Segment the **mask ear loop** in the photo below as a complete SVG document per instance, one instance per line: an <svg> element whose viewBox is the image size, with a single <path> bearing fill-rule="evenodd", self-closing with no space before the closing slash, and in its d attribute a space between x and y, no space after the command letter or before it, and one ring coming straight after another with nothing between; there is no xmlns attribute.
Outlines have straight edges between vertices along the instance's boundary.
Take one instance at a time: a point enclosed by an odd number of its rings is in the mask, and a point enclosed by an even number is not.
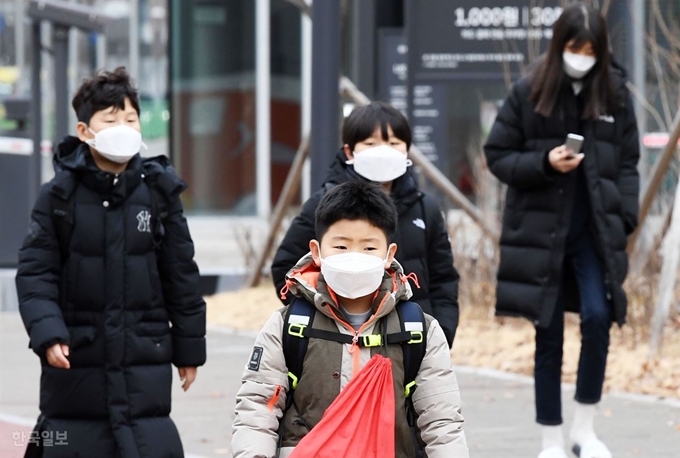
<svg viewBox="0 0 680 458"><path fill-rule="evenodd" d="M93 131L91 127L88 124L87 128L88 132L90 132L93 136L93 138L85 140L85 143L94 148L96 143L95 141L97 133Z"/></svg>
<svg viewBox="0 0 680 458"><path fill-rule="evenodd" d="M413 163L411 159L407 159L406 162L406 167L409 167L413 165Z"/></svg>

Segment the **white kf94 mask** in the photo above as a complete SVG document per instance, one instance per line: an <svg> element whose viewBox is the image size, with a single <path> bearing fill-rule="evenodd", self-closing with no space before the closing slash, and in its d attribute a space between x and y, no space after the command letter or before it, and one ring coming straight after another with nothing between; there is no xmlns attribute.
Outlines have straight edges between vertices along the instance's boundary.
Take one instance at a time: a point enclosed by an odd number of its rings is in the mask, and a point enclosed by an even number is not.
<svg viewBox="0 0 680 458"><path fill-rule="evenodd" d="M350 299L354 299L366 296L373 293L379 288L385 273L385 264L388 259L362 253L348 252L321 258L321 271L326 282L337 295Z"/></svg>
<svg viewBox="0 0 680 458"><path fill-rule="evenodd" d="M142 137L140 132L127 125L117 125L117 126L106 128L96 132L88 127L89 131L95 135L94 139L89 139L85 142L99 152L102 156L111 161L122 164L128 162L133 156L139 152L142 146L147 147L142 141Z"/></svg>
<svg viewBox="0 0 680 458"><path fill-rule="evenodd" d="M363 177L371 181L381 183L392 181L406 173L408 167L412 165L412 161L408 159L405 153L387 145L380 145L358 152L354 152L354 158L345 162L349 165L353 165L356 172Z"/></svg>
<svg viewBox="0 0 680 458"><path fill-rule="evenodd" d="M587 75L597 62L595 57L577 54L566 51L563 54L564 70L566 74L575 79L581 79Z"/></svg>

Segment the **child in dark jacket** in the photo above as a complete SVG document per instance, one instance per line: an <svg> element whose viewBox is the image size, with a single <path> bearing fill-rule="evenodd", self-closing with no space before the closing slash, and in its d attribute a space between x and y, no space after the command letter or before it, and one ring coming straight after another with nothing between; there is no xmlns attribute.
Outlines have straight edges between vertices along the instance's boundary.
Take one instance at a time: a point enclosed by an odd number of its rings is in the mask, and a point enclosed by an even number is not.
<svg viewBox="0 0 680 458"><path fill-rule="evenodd" d="M274 257L271 270L277 293L284 286L286 274L308 250L308 243L314 236L314 217L316 209L325 193L334 186L349 181L361 181L379 184L391 195L398 212L398 224L394 241L401 247L399 259L406 271L415 273L421 287L415 291L413 299L428 313L439 321L447 339L448 345L452 345L459 320L458 289L459 276L454 266L451 246L445 221L440 208L434 199L420 190L413 174L409 170L408 152L411 145L411 130L408 122L401 112L389 105L381 102L373 102L368 105L355 108L343 124L343 146L332 163L324 186L315 192L303 206L301 212L292 222Z"/></svg>
<svg viewBox="0 0 680 458"><path fill-rule="evenodd" d="M21 249L16 280L21 314L30 338L30 346L40 358L42 368L39 418L35 429L45 437L54 437L54 433L66 435L67 445L40 448L44 457L61 456L132 457L148 456L181 457L184 451L176 428L170 417L171 403L172 363L178 368L186 392L196 377L197 368L206 361L205 324L205 304L198 290L199 272L193 259L194 251L179 195L186 188L165 157L142 159L139 154L142 144L138 95L123 67L111 72L104 72L84 82L72 101L78 118L77 137L68 137L59 145L54 159L57 176L41 188L31 219L29 231Z"/></svg>

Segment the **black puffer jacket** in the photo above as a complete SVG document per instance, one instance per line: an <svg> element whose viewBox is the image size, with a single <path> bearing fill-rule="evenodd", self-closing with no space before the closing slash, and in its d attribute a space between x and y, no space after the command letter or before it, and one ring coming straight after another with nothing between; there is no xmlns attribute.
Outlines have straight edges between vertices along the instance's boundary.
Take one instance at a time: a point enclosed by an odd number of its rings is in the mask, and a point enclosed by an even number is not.
<svg viewBox="0 0 680 458"><path fill-rule="evenodd" d="M42 447L45 457L182 457L183 451L177 429L170 418L171 404L172 363L179 367L200 366L206 361L205 324L205 304L198 291L199 272L193 258L194 251L179 196L185 187L165 158L143 160L136 155L114 185L114 175L96 168L87 146L72 137L60 145L55 161L58 172L53 180L42 187L33 211L29 232L20 251L20 263L16 280L22 317L30 337L30 346L40 357L42 366L39 428L44 431L67 432L67 446ZM52 195L65 200L72 194L74 200L72 233L68 253L62 261L56 227L61 227L52 216ZM151 204L150 182L154 184L167 200L168 215L163 221L164 234L160 248L154 249L154 221L150 226ZM55 368L46 363L45 350L54 343L67 343L70 347L70 369Z"/></svg>
<svg viewBox="0 0 680 458"><path fill-rule="evenodd" d="M418 303L425 312L435 317L441 325L451 346L459 319L458 296L458 274L453 265L453 256L446 226L441 212L435 200L419 190L415 179L409 172L393 182L392 196L399 214L398 227L394 242L399 246L396 256L407 274L413 272L418 276L420 288L413 287L413 301ZM285 275L309 250L309 241L315 238L315 211L322 197L330 187L350 180L359 179L363 180L346 161L345 153L340 150L330 169L324 187L312 195L304 205L301 212L293 221L275 255L271 269L272 275L277 291L281 290L285 284Z"/></svg>
<svg viewBox="0 0 680 458"><path fill-rule="evenodd" d="M591 206L590 230L605 271L608 293L614 312L614 320L622 325L626 320L627 299L622 286L627 274L628 266L626 251L627 236L637 227L639 181L637 166L639 156L638 133L631 99L625 86L625 75L618 68L611 68L620 102L615 112L597 119L580 120L576 98L569 82L565 82L553 114L548 119L535 112L535 105L528 100L531 90L528 78L517 82L499 113L484 149L491 172L508 186L501 241L501 259L498 273L497 314L523 316L540 326L547 326L553 314L560 287L563 281L567 310L578 311L580 307L576 284L570 270L563 268L565 245L570 226L576 188L577 170L564 174L552 171L545 158L549 151L565 142L567 134L576 132L580 125L585 139L583 150L585 156L582 165Z"/></svg>

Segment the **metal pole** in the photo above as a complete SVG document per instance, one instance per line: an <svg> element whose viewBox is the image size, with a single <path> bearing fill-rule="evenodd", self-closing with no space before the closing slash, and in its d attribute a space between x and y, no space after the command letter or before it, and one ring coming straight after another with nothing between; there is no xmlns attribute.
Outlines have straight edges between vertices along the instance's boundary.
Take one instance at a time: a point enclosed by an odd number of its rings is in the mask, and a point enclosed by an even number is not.
<svg viewBox="0 0 680 458"><path fill-rule="evenodd" d="M351 12L352 30L351 34L352 58L351 78L360 90L370 98L375 98L375 85L374 74L376 55L375 49L376 23L376 9L375 0L355 0L352 4Z"/></svg>
<svg viewBox="0 0 680 458"><path fill-rule="evenodd" d="M311 107L312 95L311 91L312 67L312 20L307 14L301 13L301 24L302 28L301 37L301 93L301 138L309 137L311 129ZM311 195L311 164L308 158L304 164L302 175L301 196L304 203Z"/></svg>
<svg viewBox="0 0 680 458"><path fill-rule="evenodd" d="M68 65L68 46L69 28L58 24L53 24L53 49L55 105L56 130L55 133L55 144L62 140L69 132L69 114L68 91L68 77L67 73Z"/></svg>
<svg viewBox="0 0 680 458"><path fill-rule="evenodd" d="M15 0L15 16L17 19L15 22L15 45L16 65L22 77L17 83L18 88L18 93L24 93L28 90L26 78L25 43L25 23L23 19L24 13L24 4L22 0Z"/></svg>
<svg viewBox="0 0 680 458"><path fill-rule="evenodd" d="M75 93L77 89L78 79L76 75L78 75L78 68L79 54L78 39L80 32L77 28L70 28L68 36L68 55L67 74L68 90L67 95L69 102L71 98L71 95ZM77 121L76 116L73 110L68 110L68 133L75 132Z"/></svg>
<svg viewBox="0 0 680 458"><path fill-rule="evenodd" d="M32 97L31 110L32 136L33 142L33 157L31 163L31 184L30 188L32 193L30 201L33 202L37 199L38 190L42 183L42 162L41 151L42 129L42 102L41 79L42 64L41 60L42 54L41 29L41 23L38 21L34 21L31 28L32 34L32 44L31 99Z"/></svg>
<svg viewBox="0 0 680 458"><path fill-rule="evenodd" d="M129 3L130 12L129 17L129 65L127 69L130 75L137 80L140 78L139 71L139 30L140 26L139 21L139 0L131 0Z"/></svg>
<svg viewBox="0 0 680 458"><path fill-rule="evenodd" d="M632 66L632 82L638 89L646 99L646 91L645 26L645 0L632 0L631 10L632 22L632 26L631 41L629 61ZM641 159L639 162L639 170L642 181L646 183L649 170L648 153L642 142L643 137L646 132L646 118L647 114L639 99L634 99L637 120L640 137Z"/></svg>
<svg viewBox="0 0 680 458"><path fill-rule="evenodd" d="M270 60L270 0L257 0L256 5L256 188L258 217L266 218L270 217L271 207L271 120L270 116L271 106L270 95L271 89Z"/></svg>
<svg viewBox="0 0 680 458"><path fill-rule="evenodd" d="M312 191L320 188L323 184L327 171L340 144L339 139L339 96L338 92L340 47L340 1L315 1L312 10L312 34L313 38L312 49L312 60L314 64L312 70L312 115L311 147Z"/></svg>

